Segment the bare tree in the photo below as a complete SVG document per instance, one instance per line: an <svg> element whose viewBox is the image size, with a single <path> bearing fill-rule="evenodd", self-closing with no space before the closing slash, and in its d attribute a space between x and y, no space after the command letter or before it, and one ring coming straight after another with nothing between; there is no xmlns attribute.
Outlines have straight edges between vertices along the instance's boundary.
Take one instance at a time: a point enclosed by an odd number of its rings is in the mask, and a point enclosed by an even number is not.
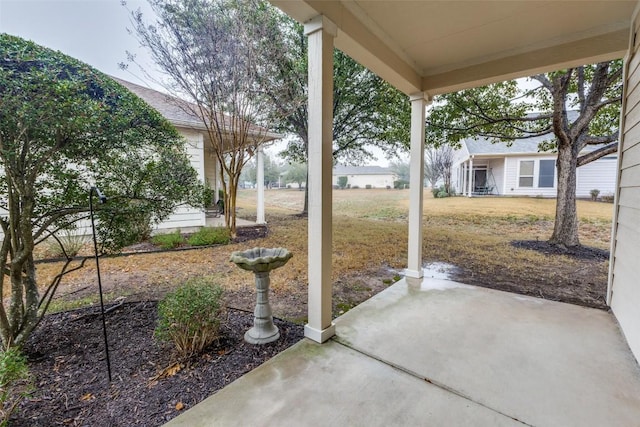
<svg viewBox="0 0 640 427"><path fill-rule="evenodd" d="M435 187L437 182L441 177L443 180L444 188L447 194L451 194L451 181L452 169L454 161L454 151L452 147L448 145L441 145L440 147L428 149L426 153L425 172L425 176L430 182L432 187Z"/></svg>
<svg viewBox="0 0 640 427"><path fill-rule="evenodd" d="M254 0L202 0L181 1L148 0L157 17L154 23L147 23L139 9L132 13L132 22L135 33L141 44L148 49L155 62L171 79L164 87L177 97L187 98L189 102L180 102L177 106L201 119L206 129L208 143L217 159L220 181L224 189L225 221L232 234L236 233L236 194L243 167L254 153L259 145L269 139L266 115L269 105L258 85L260 69L264 68L259 47L264 46L266 33L260 33L261 29L267 29L255 20L264 18L265 14L255 13L264 4Z"/></svg>
<svg viewBox="0 0 640 427"><path fill-rule="evenodd" d="M440 177L440 172L437 166L434 161L436 149L431 148L426 150L426 153L424 167L424 177L429 183L432 188L435 188Z"/></svg>

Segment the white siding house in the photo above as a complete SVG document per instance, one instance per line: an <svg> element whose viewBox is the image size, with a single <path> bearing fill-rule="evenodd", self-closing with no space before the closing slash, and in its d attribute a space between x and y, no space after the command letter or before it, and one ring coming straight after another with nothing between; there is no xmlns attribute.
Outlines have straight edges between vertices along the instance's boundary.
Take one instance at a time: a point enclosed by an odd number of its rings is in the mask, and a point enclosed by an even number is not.
<svg viewBox="0 0 640 427"><path fill-rule="evenodd" d="M168 95L118 78L113 79L134 93L163 115L177 130L185 139L187 143L187 152L190 158L192 167L197 171L198 179L209 184L211 188L215 189L215 196L217 199L217 190L221 187L217 170L217 159L211 150L205 126L200 118L190 113L179 106L183 101L172 98ZM155 227L159 230L178 229L185 230L193 229L207 225L205 211L187 206L178 208L168 219ZM266 132L260 128L260 137L266 142L279 138L280 135Z"/></svg>
<svg viewBox="0 0 640 427"><path fill-rule="evenodd" d="M624 88L625 92L621 117L621 140L618 184L614 217L608 296L608 301L636 358L640 360L640 265L638 261L640 256L640 56L638 52L640 48L640 1L632 18L629 51L625 60Z"/></svg>
<svg viewBox="0 0 640 427"><path fill-rule="evenodd" d="M339 165L333 168L333 185L337 186L339 177L343 176L347 176L347 186L350 188L367 188L368 185L372 188L393 188L394 181L398 178L390 169L378 166L345 166Z"/></svg>
<svg viewBox="0 0 640 427"><path fill-rule="evenodd" d="M502 142L493 143L484 138L465 139L461 143L461 148L455 151L452 183L457 193L468 195L497 195L516 196L557 197L556 154L548 152L538 152L538 144L550 136L515 140L510 143ZM577 197L590 197L590 190L597 189L602 195L615 193L617 157L614 153L578 168L576 193Z"/></svg>

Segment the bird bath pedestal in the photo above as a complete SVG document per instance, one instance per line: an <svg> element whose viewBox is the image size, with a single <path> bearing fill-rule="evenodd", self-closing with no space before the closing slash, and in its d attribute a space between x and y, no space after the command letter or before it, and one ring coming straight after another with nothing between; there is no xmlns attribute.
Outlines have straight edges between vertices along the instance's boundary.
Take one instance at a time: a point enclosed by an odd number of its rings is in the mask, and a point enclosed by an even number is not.
<svg viewBox="0 0 640 427"><path fill-rule="evenodd" d="M246 342L253 344L263 344L275 341L280 337L278 329L273 322L272 313L268 298L270 279L269 274L271 270L278 268L286 264L292 255L289 251L283 248L254 248L250 250L233 252L231 256L231 262L234 262L240 268L254 273L257 292L257 301L254 313L254 326L245 333L244 338Z"/></svg>

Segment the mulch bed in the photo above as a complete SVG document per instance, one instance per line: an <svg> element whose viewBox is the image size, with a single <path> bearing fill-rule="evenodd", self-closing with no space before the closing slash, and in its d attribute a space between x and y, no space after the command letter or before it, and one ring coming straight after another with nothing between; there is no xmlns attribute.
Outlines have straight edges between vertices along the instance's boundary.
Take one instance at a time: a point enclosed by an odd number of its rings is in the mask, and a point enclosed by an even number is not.
<svg viewBox="0 0 640 427"><path fill-rule="evenodd" d="M264 224L259 225L237 227L236 231L236 236L233 240L233 243L240 243L252 240L263 238L268 235L268 227ZM167 251L167 249L163 249L159 246L157 246L150 241L146 241L123 248L121 252L117 255L129 255L133 253L150 252L158 252ZM191 246L186 243L177 248L168 249L171 251L180 250L200 249L204 246Z"/></svg>
<svg viewBox="0 0 640 427"><path fill-rule="evenodd" d="M157 303L152 301L122 304L106 315L113 382L108 383L100 310L95 307L48 315L24 347L36 389L32 395L21 404L10 422L15 426L158 426L173 418L298 341L303 337L303 327L274 318L282 337L274 343L257 346L243 342L243 334L253 325L253 314L233 309L227 311L228 317L223 327L223 337L201 356L177 364L169 344L158 343L152 336L156 321Z"/></svg>
<svg viewBox="0 0 640 427"><path fill-rule="evenodd" d="M568 247L563 247L551 244L547 241L529 240L511 241L511 243L514 247L524 249L534 250L547 255L567 255L578 259L598 261L609 260L609 251L601 249L586 246Z"/></svg>

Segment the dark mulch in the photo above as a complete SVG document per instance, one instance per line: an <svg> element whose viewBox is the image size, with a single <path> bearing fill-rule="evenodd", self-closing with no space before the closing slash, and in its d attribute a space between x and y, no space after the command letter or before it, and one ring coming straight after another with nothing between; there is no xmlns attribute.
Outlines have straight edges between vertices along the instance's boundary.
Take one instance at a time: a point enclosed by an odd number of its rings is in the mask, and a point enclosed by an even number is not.
<svg viewBox="0 0 640 427"><path fill-rule="evenodd" d="M256 225L254 226L245 226L237 228L236 233L236 237L234 238L234 242L238 243L247 241L266 237L268 233L268 229L266 225Z"/></svg>
<svg viewBox="0 0 640 427"><path fill-rule="evenodd" d="M551 244L547 241L529 240L519 240L510 242L514 247L524 249L534 250L547 255L564 255L584 260L604 261L609 259L609 251L601 249L586 246L568 247L563 247Z"/></svg>
<svg viewBox="0 0 640 427"><path fill-rule="evenodd" d="M96 307L46 316L42 324L34 333L24 348L37 389L29 399L24 401L11 421L13 426L53 426L60 425L83 426L157 426L166 422L293 344L303 338L303 327L275 319L282 336L277 342L259 346L249 345L243 341L243 334L253 324L253 314L229 308L228 318L223 327L223 337L203 355L180 364L179 372L175 368L175 359L168 345L160 344L152 338L156 320L156 301L124 304L106 315L113 380L108 384L100 312Z"/></svg>

